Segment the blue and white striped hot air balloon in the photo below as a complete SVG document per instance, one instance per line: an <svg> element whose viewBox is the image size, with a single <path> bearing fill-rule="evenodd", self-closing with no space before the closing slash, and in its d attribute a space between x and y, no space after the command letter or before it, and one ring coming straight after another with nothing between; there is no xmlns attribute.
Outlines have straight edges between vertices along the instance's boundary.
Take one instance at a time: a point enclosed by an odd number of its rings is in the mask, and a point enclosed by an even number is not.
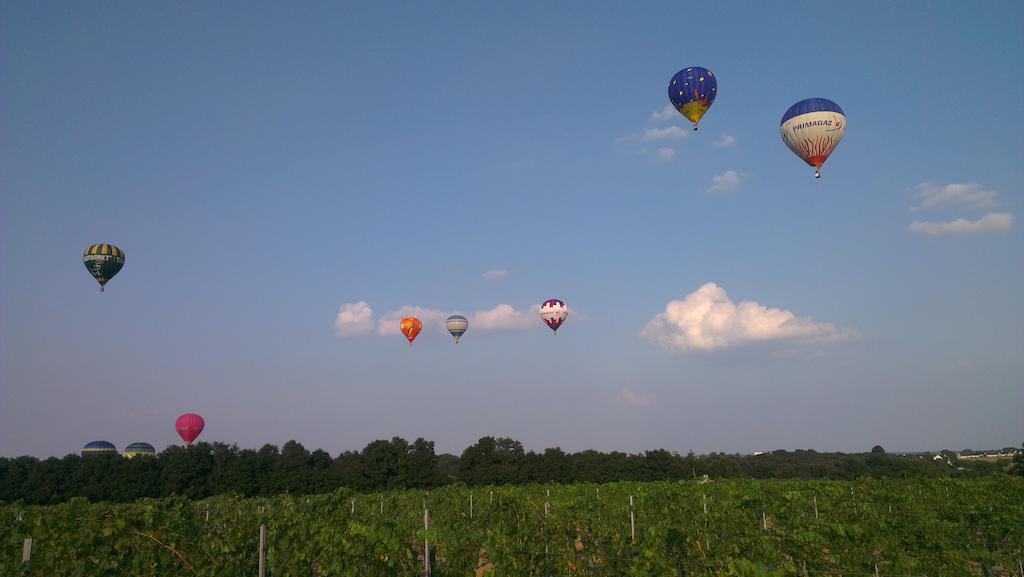
<svg viewBox="0 0 1024 577"><path fill-rule="evenodd" d="M454 337L456 343L458 343L461 337L466 331L468 328L468 320L465 316L459 315L450 315L446 321L446 328L450 334Z"/></svg>
<svg viewBox="0 0 1024 577"><path fill-rule="evenodd" d="M844 136L846 128L846 118L841 108L833 101L823 98L810 98L798 102L789 108L782 118L780 125L781 136L785 143L796 155L815 168L815 177L820 179L820 169Z"/></svg>

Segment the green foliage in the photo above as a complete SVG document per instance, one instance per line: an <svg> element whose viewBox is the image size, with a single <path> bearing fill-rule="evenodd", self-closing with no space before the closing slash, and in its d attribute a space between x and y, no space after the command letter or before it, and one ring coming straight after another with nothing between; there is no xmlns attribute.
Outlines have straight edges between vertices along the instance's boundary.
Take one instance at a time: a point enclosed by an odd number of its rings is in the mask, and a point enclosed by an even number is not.
<svg viewBox="0 0 1024 577"><path fill-rule="evenodd" d="M423 570L424 540L428 541L434 577L612 576L676 576L680 575L757 576L872 574L876 565L882 575L969 575L1013 567L1024 553L1024 479L1002 475L979 479L916 479L904 480L671 482L467 487L459 484L438 489L361 493L343 489L331 493L302 496L143 499L130 503L93 503L78 497L60 505L31 506L15 503L0 506L0 575L64 576L127 575L251 576L256 573L259 526L267 526L267 576L414 576ZM32 561L23 567L18 562L24 538L33 538ZM423 506L430 509L430 530L423 529ZM636 537L631 536L630 511L635 521Z"/></svg>
<svg viewBox="0 0 1024 577"><path fill-rule="evenodd" d="M781 569L771 570L765 567L744 559L740 559L729 562L725 575L732 577L782 577L786 574Z"/></svg>
<svg viewBox="0 0 1024 577"><path fill-rule="evenodd" d="M587 452L567 453L556 447L539 452L527 451L515 439L486 437L464 450L461 456L435 454L433 442L419 438L412 442L396 437L372 442L361 451L347 451L334 458L322 450L309 451L293 440L280 447L268 444L256 451L222 443L197 443L189 447L170 446L156 458L123 459L114 455L84 459L76 455L40 460L30 457L0 458L0 501L21 501L34 504L57 504L77 495L95 501L129 502L138 499L181 495L197 500L229 492L249 497L289 494L327 493L341 487L363 492L404 489L430 489L458 481L473 486L505 484L691 480L706 475L712 478L799 479L830 479L942 477L958 476L973 477L1002 474L1009 465L963 460L961 468L919 457L904 457L877 451L860 454L820 453L813 451L779 451L751 456L720 454L682 456L660 449L639 454Z"/></svg>

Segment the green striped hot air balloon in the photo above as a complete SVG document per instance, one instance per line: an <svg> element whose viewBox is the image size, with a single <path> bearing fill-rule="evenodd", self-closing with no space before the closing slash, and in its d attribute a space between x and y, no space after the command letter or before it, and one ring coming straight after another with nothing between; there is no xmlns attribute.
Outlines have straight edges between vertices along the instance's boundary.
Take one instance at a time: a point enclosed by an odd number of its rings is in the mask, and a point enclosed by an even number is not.
<svg viewBox="0 0 1024 577"><path fill-rule="evenodd" d="M105 284L122 269L125 259L124 252L112 244L103 243L91 245L83 254L83 261L87 269L100 284L100 292L104 291Z"/></svg>

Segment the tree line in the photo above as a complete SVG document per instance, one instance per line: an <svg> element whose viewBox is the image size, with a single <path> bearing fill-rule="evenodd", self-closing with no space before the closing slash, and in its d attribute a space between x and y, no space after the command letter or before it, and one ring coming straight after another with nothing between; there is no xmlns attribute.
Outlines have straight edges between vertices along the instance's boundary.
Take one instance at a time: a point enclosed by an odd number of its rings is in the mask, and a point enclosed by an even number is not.
<svg viewBox="0 0 1024 577"><path fill-rule="evenodd" d="M659 449L636 454L588 450L571 454L554 447L541 452L525 451L520 442L509 438L484 437L458 455L436 454L433 442L419 438L411 443L399 437L371 442L361 451L346 451L334 457L322 450L310 451L292 440L279 447L268 444L257 450L241 449L234 444L200 442L189 447L169 446L155 457L124 458L114 455L38 459L33 457L0 458L0 500L40 504L60 503L72 497L85 497L94 501L129 501L141 498L180 495L195 499L221 494L236 494L248 497L286 493L307 494L330 492L342 487L364 492L412 488L426 489L454 483L470 485L686 480L736 478L771 479L828 479L847 480L863 477L890 478L987 475L1008 471L1004 464L979 462L951 464L946 460L890 455L879 447L867 453L820 453L812 450L778 451L753 456L718 453L684 456ZM1024 461L1012 464L1015 474L1024 474Z"/></svg>

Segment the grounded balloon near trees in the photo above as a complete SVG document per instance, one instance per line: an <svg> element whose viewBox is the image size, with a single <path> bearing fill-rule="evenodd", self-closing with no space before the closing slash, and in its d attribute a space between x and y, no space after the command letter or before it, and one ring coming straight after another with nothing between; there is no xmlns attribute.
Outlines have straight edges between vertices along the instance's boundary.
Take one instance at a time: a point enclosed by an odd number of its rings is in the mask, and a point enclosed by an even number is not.
<svg viewBox="0 0 1024 577"><path fill-rule="evenodd" d="M141 456L156 456L155 448L151 444L143 442L135 442L127 446L122 454L126 458L130 459Z"/></svg>
<svg viewBox="0 0 1024 577"><path fill-rule="evenodd" d="M466 331L469 325L468 320L465 316L459 315L450 315L446 321L446 328L450 334L454 337L456 343L458 343L461 337Z"/></svg>
<svg viewBox="0 0 1024 577"><path fill-rule="evenodd" d="M568 316L568 309L563 301L555 299L549 299L540 306L539 312L542 319L551 330L556 332Z"/></svg>
<svg viewBox="0 0 1024 577"><path fill-rule="evenodd" d="M422 323L418 318L414 317L401 318L400 329L407 339L410 345L410 346L422 329Z"/></svg>
<svg viewBox="0 0 1024 577"><path fill-rule="evenodd" d="M107 282L119 272L125 262L125 255L119 248L111 244L103 243L93 245L84 251L83 261L87 269L100 284L100 291L103 292Z"/></svg>
<svg viewBox="0 0 1024 577"><path fill-rule="evenodd" d="M717 80L711 71L701 67L691 67L679 71L672 78L668 87L668 95L671 102L678 112L692 122L694 131L698 130L698 124L702 117L712 105L717 95Z"/></svg>
<svg viewBox="0 0 1024 577"><path fill-rule="evenodd" d="M82 448L81 457L87 457L101 455L116 455L117 453L116 447L113 444L106 441L91 441Z"/></svg>
<svg viewBox="0 0 1024 577"><path fill-rule="evenodd" d="M833 101L823 98L810 98L798 102L789 108L781 119L780 129L783 141L796 155L815 168L815 177L820 179L820 169L843 137L846 129L846 118L841 108Z"/></svg>
<svg viewBox="0 0 1024 577"><path fill-rule="evenodd" d="M189 445L198 437L203 430L205 425L204 419L199 415L192 413L187 413L178 417L175 423L176 430L181 438Z"/></svg>

